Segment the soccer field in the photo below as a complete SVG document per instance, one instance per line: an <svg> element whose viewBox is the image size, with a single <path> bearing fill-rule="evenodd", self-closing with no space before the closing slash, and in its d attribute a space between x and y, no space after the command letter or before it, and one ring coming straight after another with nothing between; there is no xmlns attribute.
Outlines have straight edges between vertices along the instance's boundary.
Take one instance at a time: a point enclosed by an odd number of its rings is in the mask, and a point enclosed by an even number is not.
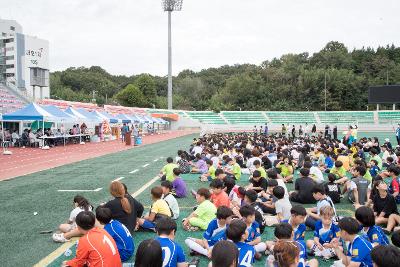
<svg viewBox="0 0 400 267"><path fill-rule="evenodd" d="M111 199L108 189L109 182L119 177L128 187L130 193L139 193L136 198L145 205L147 211L151 203L149 193L150 188L160 182L153 180L155 184L149 184L164 164L167 156L175 156L178 149L187 149L191 141L196 135L190 135L154 144L146 145L125 151L79 162L21 177L7 181L0 182L0 198L2 205L0 220L2 230L0 234L1 245L0 256L2 260L2 266L32 266L61 246L51 240L51 234L39 234L45 230L55 230L60 223L66 221L72 208L72 199L78 192L61 192L57 190L97 190L88 192L79 192L89 199L95 207L100 203ZM176 240L180 243L185 250L186 258L190 259L189 252L183 243L187 236L201 237L202 233L184 232L179 223ZM200 183L197 175L188 174L182 176L186 182L189 190L204 187L208 187L208 183ZM192 208L195 204L195 200L190 196L187 198L178 200L181 210L181 215L179 220L191 212ZM46 258L48 266L60 266L61 262L69 258L63 255L54 254ZM353 208L345 199L343 204L337 205L338 213L344 216L353 216ZM136 249L140 241L155 236L151 233L137 232L134 236ZM390 137L393 144L393 133L372 133L364 134L360 133L359 136L378 136L382 142L383 138ZM267 228L262 236L263 240L271 240L273 236L273 228ZM256 262L254 266L264 266L265 256L262 261ZM246 184L247 176L243 175L239 184ZM208 262L205 258L201 258L201 266L205 266ZM321 266L330 266L330 262L320 261ZM143 186L150 185L142 192ZM64 244L62 252L68 246ZM311 238L311 231L306 235ZM74 252L75 245L71 248ZM76 242L70 242L71 246ZM34 212L38 213L35 217Z"/></svg>

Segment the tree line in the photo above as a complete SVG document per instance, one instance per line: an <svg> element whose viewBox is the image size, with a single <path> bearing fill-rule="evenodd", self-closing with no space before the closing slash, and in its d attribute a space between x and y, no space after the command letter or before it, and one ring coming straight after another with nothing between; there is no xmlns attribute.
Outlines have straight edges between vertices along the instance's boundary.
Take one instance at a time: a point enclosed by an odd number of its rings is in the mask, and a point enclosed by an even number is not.
<svg viewBox="0 0 400 267"><path fill-rule="evenodd" d="M197 72L190 70L183 70L177 76L173 77L173 103L174 109L196 110L213 110L217 112L224 110L285 110L302 111L325 110L325 94L327 110L366 110L368 102L368 87L373 85L400 84L400 48L393 45L389 45L375 49L369 48L354 49L351 51L343 44L332 40L322 50L311 55L307 52L298 54L287 54L280 57L264 61L259 65L249 64L225 65L218 68L209 68ZM50 78L51 98L58 99L89 102L94 100L99 104L118 104L126 106L167 108L167 78L145 74L128 76L120 75L112 75L97 65L89 68L79 67L51 73Z"/></svg>

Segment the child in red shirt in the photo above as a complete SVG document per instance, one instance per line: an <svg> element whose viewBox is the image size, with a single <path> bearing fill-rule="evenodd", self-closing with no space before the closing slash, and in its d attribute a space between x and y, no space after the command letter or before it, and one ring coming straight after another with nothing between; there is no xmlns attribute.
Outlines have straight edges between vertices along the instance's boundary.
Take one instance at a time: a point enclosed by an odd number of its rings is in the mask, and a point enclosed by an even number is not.
<svg viewBox="0 0 400 267"><path fill-rule="evenodd" d="M120 256L114 239L103 229L94 227L95 223L95 217L93 213L88 211L82 211L77 215L76 220L77 228L83 235L79 240L75 259L63 262L62 266L81 267L85 266L98 267L102 266L115 267L122 267Z"/></svg>
<svg viewBox="0 0 400 267"><path fill-rule="evenodd" d="M230 206L230 201L229 197L225 191L224 190L224 182L218 179L214 179L210 184L210 189L212 190L212 194L210 200L217 208L221 206L231 207Z"/></svg>

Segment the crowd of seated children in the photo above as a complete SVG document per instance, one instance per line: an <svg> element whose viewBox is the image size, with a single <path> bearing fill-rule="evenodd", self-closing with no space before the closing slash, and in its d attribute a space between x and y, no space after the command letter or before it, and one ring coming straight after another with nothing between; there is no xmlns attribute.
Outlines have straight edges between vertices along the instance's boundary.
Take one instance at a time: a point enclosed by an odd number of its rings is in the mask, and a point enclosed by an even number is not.
<svg viewBox="0 0 400 267"><path fill-rule="evenodd" d="M318 266L318 260L306 258L308 254L326 259L338 258L333 266L381 266L383 261L375 255L395 255L400 251L390 245L389 238L385 235L393 231L391 243L400 247L400 230L394 227L400 224L396 201L399 197L399 158L391 160L391 157L400 157L400 153L387 153L383 162L377 151L380 147L377 140L359 139L353 138L351 146L346 142L320 137L303 137L287 138L278 134L269 136L239 133L235 134L210 134L195 140L189 154L181 149L177 162L183 158L192 166L191 172L201 174L201 180L210 182L209 188L201 188L195 191L197 206L181 223L185 231L204 231L202 239L187 237L185 241L193 256L197 254L211 259L210 266L252 266L255 260L261 259L264 252L269 255L265 266L290 267ZM134 246L132 235L135 230L149 230L157 233L156 241L146 240L139 244L134 266L187 266L183 248L174 240L177 229L176 220L180 219L179 197L185 197L187 190L178 165L169 157L167 163L160 172L161 186L156 186L151 189L152 204L148 214L142 217L143 206L130 196L122 183L115 181L110 184L110 192L114 199L96 209L97 227L92 226L91 207L86 209L82 204L75 204L77 209L75 234L83 240L93 232L97 241L109 238L111 242L106 249L99 244L99 249L110 262L115 261L109 266L118 266L132 258ZM342 201L355 204L355 219L350 217L338 218L334 204ZM82 251L89 250L81 240L78 246L77 258L64 264L74 266L78 261L94 265L95 259L82 258ZM265 238L265 227L274 227L275 240ZM307 226L314 231L314 238L305 241ZM294 191L289 194L287 188L287 182L294 182ZM242 174L248 171L250 175L249 180L240 182ZM315 208L306 208L302 204L315 204ZM66 232L63 237L67 242L70 238ZM85 219L82 223L77 219L81 216ZM392 267L388 260L386 267ZM105 232L95 232L104 228ZM324 175L329 178L326 183Z"/></svg>

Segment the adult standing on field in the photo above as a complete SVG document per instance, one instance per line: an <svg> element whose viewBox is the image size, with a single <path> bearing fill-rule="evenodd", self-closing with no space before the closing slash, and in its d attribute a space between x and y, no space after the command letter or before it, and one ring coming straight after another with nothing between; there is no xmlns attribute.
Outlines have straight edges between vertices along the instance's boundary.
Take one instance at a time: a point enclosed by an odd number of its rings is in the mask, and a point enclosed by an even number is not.
<svg viewBox="0 0 400 267"><path fill-rule="evenodd" d="M397 143L400 147L400 124L398 124L398 126L395 131L396 138L397 142Z"/></svg>

